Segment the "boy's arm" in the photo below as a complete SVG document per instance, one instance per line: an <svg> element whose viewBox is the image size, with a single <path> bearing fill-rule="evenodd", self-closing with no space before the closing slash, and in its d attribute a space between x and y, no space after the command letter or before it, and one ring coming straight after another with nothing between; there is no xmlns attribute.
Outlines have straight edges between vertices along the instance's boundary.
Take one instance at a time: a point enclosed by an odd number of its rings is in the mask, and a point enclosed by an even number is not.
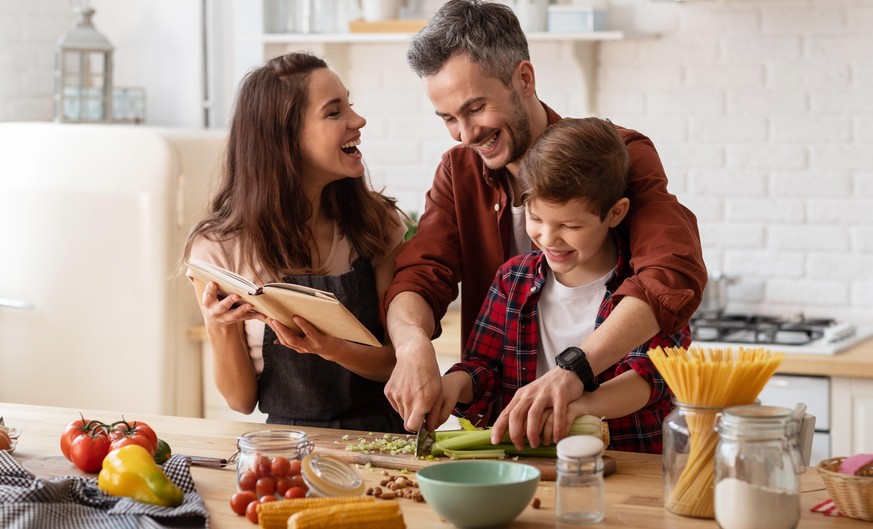
<svg viewBox="0 0 873 529"><path fill-rule="evenodd" d="M648 381L633 370L628 370L603 383L597 391L592 393L586 393L568 405L568 418L570 423L578 417L587 414L598 416L607 419L617 418L633 414L648 404L651 396L652 388Z"/></svg>
<svg viewBox="0 0 873 529"><path fill-rule="evenodd" d="M648 381L633 370L629 370L603 383L597 391L592 393L585 393L580 397L569 404L567 408L567 432L575 419L583 415L592 415L607 419L611 419L628 416L638 411L648 404L652 393L652 387ZM548 446L555 441L553 436L555 411L550 409L546 413L546 418L542 432L542 444Z"/></svg>

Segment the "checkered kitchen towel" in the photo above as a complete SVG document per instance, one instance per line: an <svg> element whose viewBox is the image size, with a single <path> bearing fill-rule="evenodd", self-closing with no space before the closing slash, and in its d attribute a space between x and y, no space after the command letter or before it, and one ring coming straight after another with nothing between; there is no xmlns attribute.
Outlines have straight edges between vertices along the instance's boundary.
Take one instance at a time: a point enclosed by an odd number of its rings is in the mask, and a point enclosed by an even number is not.
<svg viewBox="0 0 873 529"><path fill-rule="evenodd" d="M35 477L6 452L0 450L0 527L19 529L152 529L175 528L208 528L208 514L203 500L196 492L190 472L190 459L177 455L171 457L163 466L165 473L185 493L183 504L174 508L157 506L136 501L130 498L110 496L97 487L97 478L86 478L75 476L66 476L49 479Z"/></svg>

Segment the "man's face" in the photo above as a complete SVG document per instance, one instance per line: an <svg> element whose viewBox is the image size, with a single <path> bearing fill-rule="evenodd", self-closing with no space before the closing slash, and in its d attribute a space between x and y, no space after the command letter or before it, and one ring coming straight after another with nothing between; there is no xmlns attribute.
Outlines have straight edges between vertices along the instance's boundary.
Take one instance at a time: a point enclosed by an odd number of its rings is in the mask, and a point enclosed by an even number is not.
<svg viewBox="0 0 873 529"><path fill-rule="evenodd" d="M498 169L517 164L532 142L530 120L514 81L510 89L498 79L487 75L480 66L470 61L467 55L462 54L449 59L438 73L424 78L426 92L434 107L436 113L444 122L452 137L478 153L490 169Z"/></svg>

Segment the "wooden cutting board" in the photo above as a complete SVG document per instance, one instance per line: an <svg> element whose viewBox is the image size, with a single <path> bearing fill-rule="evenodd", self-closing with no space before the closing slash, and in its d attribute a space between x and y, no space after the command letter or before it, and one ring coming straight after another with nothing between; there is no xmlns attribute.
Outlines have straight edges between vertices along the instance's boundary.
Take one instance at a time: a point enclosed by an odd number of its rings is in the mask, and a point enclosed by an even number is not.
<svg viewBox="0 0 873 529"><path fill-rule="evenodd" d="M357 443L360 438L373 439L380 438L382 434L369 434L362 432L358 435L349 435L348 439L342 439L341 435L332 433L327 430L321 430L309 436L315 445L315 452L336 457L344 461L361 465L370 465L376 467L414 472L431 465L447 461L447 457L434 461L417 459L412 455L396 455L377 453L369 453L347 450L348 445ZM555 458L530 457L519 456L515 461L533 466L540 470L542 481L554 481L556 477L556 462ZM609 456L604 456L604 475L607 476L615 472L616 466L615 460ZM414 440L413 435L407 437Z"/></svg>

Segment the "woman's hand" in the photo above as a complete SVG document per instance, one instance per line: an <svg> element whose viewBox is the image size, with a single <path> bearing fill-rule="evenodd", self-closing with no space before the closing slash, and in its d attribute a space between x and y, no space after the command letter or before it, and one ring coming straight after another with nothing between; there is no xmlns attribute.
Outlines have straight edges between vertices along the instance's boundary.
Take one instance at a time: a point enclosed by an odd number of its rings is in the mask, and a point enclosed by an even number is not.
<svg viewBox="0 0 873 529"><path fill-rule="evenodd" d="M224 326L235 324L248 320L254 320L266 321L267 317L256 311L251 303L243 303L237 307L233 306L241 301L240 295L232 294L222 299L218 300L218 285L214 282L210 282L206 284L201 300L201 310L207 323L212 323Z"/></svg>
<svg viewBox="0 0 873 529"><path fill-rule="evenodd" d="M329 357L346 343L345 341L328 335L321 332L302 317L294 316L293 320L303 333L303 335L296 333L277 320L266 317L265 321L276 334L278 343L303 354L316 354L328 360L333 360Z"/></svg>

